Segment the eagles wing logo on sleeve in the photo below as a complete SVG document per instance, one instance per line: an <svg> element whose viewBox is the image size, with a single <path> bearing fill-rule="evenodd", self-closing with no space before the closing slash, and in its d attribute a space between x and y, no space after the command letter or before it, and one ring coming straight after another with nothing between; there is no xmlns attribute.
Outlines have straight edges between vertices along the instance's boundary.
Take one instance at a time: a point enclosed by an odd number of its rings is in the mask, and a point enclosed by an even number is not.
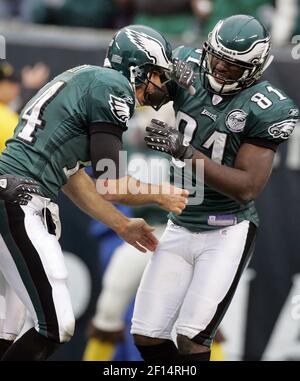
<svg viewBox="0 0 300 381"><path fill-rule="evenodd" d="M160 65L164 64L164 66L169 66L169 61L166 55L165 50L163 46L160 41L150 36L140 32L130 29L126 29L126 33L130 41L140 50L144 52L152 63L156 65Z"/></svg>
<svg viewBox="0 0 300 381"><path fill-rule="evenodd" d="M290 119L292 120L287 120L271 125L268 129L269 134L275 138L277 138L288 139L289 137L292 133L296 125L296 120Z"/></svg>
<svg viewBox="0 0 300 381"><path fill-rule="evenodd" d="M110 98L109 103L111 110L113 114L117 119L123 123L127 124L128 121L130 117L130 109L128 105L124 99L115 96L111 94L110 93Z"/></svg>

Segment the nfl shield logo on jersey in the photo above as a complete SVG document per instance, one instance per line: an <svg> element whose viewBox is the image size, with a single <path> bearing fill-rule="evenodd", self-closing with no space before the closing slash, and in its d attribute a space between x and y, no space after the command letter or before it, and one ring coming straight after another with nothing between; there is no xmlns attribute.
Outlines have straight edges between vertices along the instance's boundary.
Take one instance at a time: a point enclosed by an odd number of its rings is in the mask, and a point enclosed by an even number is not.
<svg viewBox="0 0 300 381"><path fill-rule="evenodd" d="M237 109L232 111L227 115L226 120L226 125L229 130L236 133L243 131L245 127L246 123L247 115L243 110Z"/></svg>

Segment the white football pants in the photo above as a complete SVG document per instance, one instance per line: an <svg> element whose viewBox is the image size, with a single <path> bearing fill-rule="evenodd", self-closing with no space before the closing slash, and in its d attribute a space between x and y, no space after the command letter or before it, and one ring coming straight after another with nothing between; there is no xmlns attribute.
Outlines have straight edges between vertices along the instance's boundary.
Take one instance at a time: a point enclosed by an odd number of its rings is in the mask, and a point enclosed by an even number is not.
<svg viewBox="0 0 300 381"><path fill-rule="evenodd" d="M147 266L142 278L138 291L135 304L131 333L156 338L171 339L171 332L175 324L176 334L184 335L202 345L210 346L216 331L226 311L233 296L242 273L249 260L254 248L256 227L248 221L244 221L236 225L206 232L194 233L169 221L168 225L161 239L157 249Z"/></svg>
<svg viewBox="0 0 300 381"><path fill-rule="evenodd" d="M4 320L0 332L0 337L8 339L13 338L22 325L18 313L21 309L20 300L24 304L34 322L35 327L38 332L58 342L64 342L69 340L73 334L75 323L69 292L67 286L67 272L62 251L56 233L60 230L57 205L52 203L49 199L34 195L32 200L27 205L22 207L0 201L0 270L13 292L6 287L6 294L8 298L5 304Z"/></svg>

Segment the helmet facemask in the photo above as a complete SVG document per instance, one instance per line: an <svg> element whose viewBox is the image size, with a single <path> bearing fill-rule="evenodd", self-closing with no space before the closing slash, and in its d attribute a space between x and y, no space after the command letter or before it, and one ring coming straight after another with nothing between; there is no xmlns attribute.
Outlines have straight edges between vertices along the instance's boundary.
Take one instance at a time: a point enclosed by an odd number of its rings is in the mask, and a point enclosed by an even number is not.
<svg viewBox="0 0 300 381"><path fill-rule="evenodd" d="M144 105L153 107L157 111L165 104L170 100L169 94L166 85L170 80L166 77L165 73L165 69L148 63L139 66L130 68L131 74L131 84L136 87L144 85L144 93L143 91L145 101ZM151 80L152 74L159 74L161 81L161 86L159 86ZM149 91L149 87L150 83L153 87L155 91Z"/></svg>

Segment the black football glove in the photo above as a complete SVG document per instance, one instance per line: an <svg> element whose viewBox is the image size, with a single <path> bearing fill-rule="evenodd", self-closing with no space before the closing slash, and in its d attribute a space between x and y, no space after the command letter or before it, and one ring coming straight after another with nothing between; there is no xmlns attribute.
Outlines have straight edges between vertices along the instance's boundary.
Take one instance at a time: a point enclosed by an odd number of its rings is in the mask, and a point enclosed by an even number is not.
<svg viewBox="0 0 300 381"><path fill-rule="evenodd" d="M193 86L194 81L197 76L197 75L190 67L185 61L179 60L176 57L173 61L172 69L171 72L168 72L167 75L170 79L174 81L189 92L190 95L194 95L196 92L195 88Z"/></svg>
<svg viewBox="0 0 300 381"><path fill-rule="evenodd" d="M150 125L146 127L146 130L149 134L145 138L148 147L153 150L158 151L164 152L169 154L175 158L180 160L189 159L193 156L195 149L185 140L184 135L180 133L177 129L170 126L166 123L156 119L152 119Z"/></svg>
<svg viewBox="0 0 300 381"><path fill-rule="evenodd" d="M13 175L8 174L0 176L0 199L18 205L26 205L32 198L31 194L40 195L39 185L36 181Z"/></svg>

